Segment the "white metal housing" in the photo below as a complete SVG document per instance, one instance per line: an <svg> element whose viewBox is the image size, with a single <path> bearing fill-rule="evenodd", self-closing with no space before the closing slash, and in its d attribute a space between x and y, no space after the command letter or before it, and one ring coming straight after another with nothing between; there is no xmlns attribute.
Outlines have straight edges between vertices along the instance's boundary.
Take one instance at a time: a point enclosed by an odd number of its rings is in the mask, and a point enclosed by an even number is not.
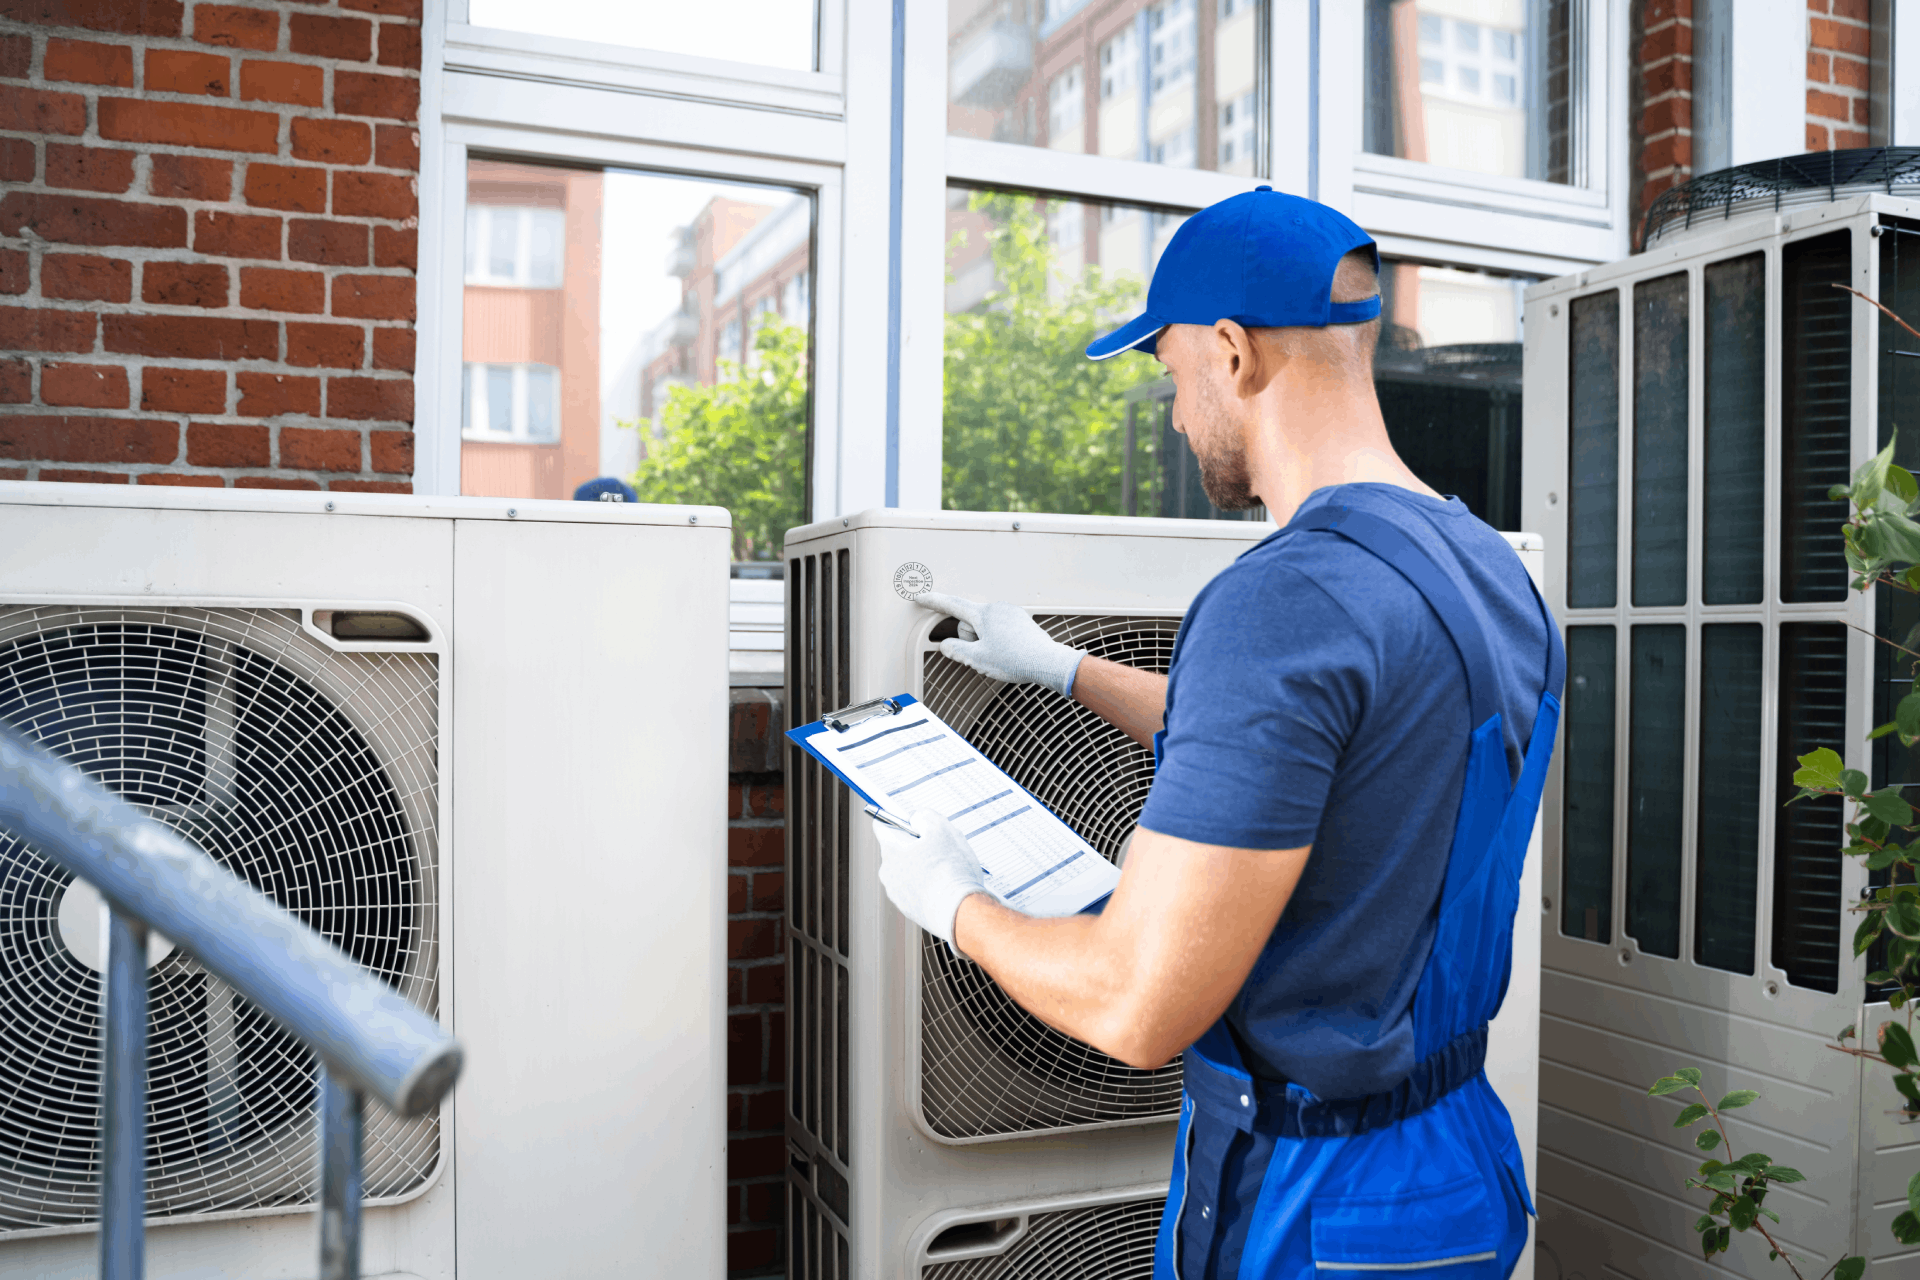
<svg viewBox="0 0 1920 1280"><path fill-rule="evenodd" d="M1168 1172L1179 1091L1177 1064L1158 1073L1128 1072L1018 1012L972 966L950 962L888 904L877 879L877 846L845 788L790 748L788 779L788 1217L792 1275L880 1277L1145 1277ZM1058 636L1163 670L1178 619L1202 586L1273 527L1250 522L877 510L788 533L788 720L796 725L860 700L911 691L1049 804L1079 806L1067 820L1111 858L1145 800L1135 749L1100 738L1090 714L1041 689L985 681L939 655L931 637L943 619L912 603L926 589L1022 604ZM1531 1170L1536 1090L1537 921L1526 911L1517 924L1513 983L1495 1031L1487 1072L1511 1111ZM1029 781L1037 762L1083 760L1098 752L1100 781ZM978 1012L995 997L1001 1004L973 1035L939 1037L960 1004ZM1543 564L1537 536L1509 535L1537 578ZM1530 854L1521 900L1538 896L1538 855ZM1008 720L1035 728L1010 758ZM994 744L985 741L994 706L1018 703L1018 712L993 723Z"/></svg>
<svg viewBox="0 0 1920 1280"><path fill-rule="evenodd" d="M437 832L437 1013L466 1046L466 1072L440 1112L438 1160L412 1186L367 1208L363 1274L423 1277L600 1277L631 1272L637 1258L662 1275L720 1277L725 1269L723 1039L728 514L715 508L67 485L0 484L0 621L27 607L281 619L300 647L369 669L404 660L428 671L431 786L415 794L416 828ZM148 1274L218 1277L313 1276L318 1265L309 1144L287 1144L291 1203L216 1214L183 1213L149 1220ZM0 1233L0 1274L90 1277L98 1246L89 1224ZM337 641L328 630L330 612L360 608L401 613L424 627L426 641ZM383 706L344 678L330 687L343 714L379 748Z"/></svg>

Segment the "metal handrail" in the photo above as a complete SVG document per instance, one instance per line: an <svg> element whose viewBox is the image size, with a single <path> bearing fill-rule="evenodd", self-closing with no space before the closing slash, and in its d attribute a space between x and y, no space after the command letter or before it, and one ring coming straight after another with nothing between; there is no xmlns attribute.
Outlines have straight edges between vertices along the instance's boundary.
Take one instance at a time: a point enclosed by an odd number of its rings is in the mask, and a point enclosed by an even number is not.
<svg viewBox="0 0 1920 1280"><path fill-rule="evenodd" d="M139 1280L144 1270L144 1188L148 930L157 931L277 1022L322 1061L318 1104L322 1155L321 1280L358 1278L364 1096L369 1094L402 1117L428 1112L452 1088L462 1066L462 1049L435 1020L282 907L225 869L179 834L146 816L73 766L0 725L0 829L20 837L40 855L93 885L112 910L106 971L100 1276L105 1280Z"/></svg>

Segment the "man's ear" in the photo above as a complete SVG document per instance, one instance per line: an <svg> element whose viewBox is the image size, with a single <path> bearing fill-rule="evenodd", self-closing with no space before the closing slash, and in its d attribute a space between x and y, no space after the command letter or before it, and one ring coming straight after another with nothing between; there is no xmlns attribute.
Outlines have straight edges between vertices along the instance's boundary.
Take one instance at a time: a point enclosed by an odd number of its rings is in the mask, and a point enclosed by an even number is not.
<svg viewBox="0 0 1920 1280"><path fill-rule="evenodd" d="M1216 321L1212 330L1215 347L1215 356L1235 393L1241 396L1253 395L1266 382L1266 374L1261 367L1262 353L1250 332L1235 321L1225 318Z"/></svg>

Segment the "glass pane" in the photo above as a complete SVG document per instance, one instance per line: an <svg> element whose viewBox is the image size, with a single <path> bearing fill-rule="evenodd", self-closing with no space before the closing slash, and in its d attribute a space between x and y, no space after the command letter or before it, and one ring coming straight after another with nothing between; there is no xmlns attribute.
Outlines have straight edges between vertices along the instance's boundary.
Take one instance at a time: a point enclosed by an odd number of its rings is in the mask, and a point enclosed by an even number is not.
<svg viewBox="0 0 1920 1280"><path fill-rule="evenodd" d="M1752 974L1757 923L1756 895L1760 824L1762 657L1763 628L1757 624L1714 624L1701 627L1700 709L1695 961L1708 967Z"/></svg>
<svg viewBox="0 0 1920 1280"><path fill-rule="evenodd" d="M1563 753L1563 829L1561 931L1565 935L1605 944L1612 942L1611 919L1614 831L1616 630L1611 626L1577 626L1568 628L1566 641L1568 662Z"/></svg>
<svg viewBox="0 0 1920 1280"><path fill-rule="evenodd" d="M1364 144L1367 151L1492 175L1577 184L1578 140L1573 131L1574 0L1366 0L1366 90Z"/></svg>
<svg viewBox="0 0 1920 1280"><path fill-rule="evenodd" d="M1674 958L1679 956L1680 894L1684 796L1684 719L1686 708L1685 652L1686 627L1677 624L1632 627L1630 691L1626 930L1644 953Z"/></svg>
<svg viewBox="0 0 1920 1280"><path fill-rule="evenodd" d="M1259 65L1264 17L1260 0L1119 0L1101 5L1082 0L948 0L949 134L1072 152L1248 175L1265 170Z"/></svg>
<svg viewBox="0 0 1920 1280"><path fill-rule="evenodd" d="M705 6L667 3L662 0L469 0L470 23L522 32L805 71L815 68L816 14L815 0L730 0L723 21Z"/></svg>
<svg viewBox="0 0 1920 1280"><path fill-rule="evenodd" d="M490 433L503 436L513 435L513 371L511 366L490 365L485 367L485 378L488 409L487 428Z"/></svg>
<svg viewBox="0 0 1920 1280"><path fill-rule="evenodd" d="M1632 601L1635 606L1677 605L1686 603L1688 499L1688 410L1689 400L1688 275L1682 272L1639 283L1634 290L1634 389Z"/></svg>
<svg viewBox="0 0 1920 1280"><path fill-rule="evenodd" d="M1376 390L1392 443L1404 462L1439 492L1459 496L1474 513L1497 529L1519 528L1522 362L1520 323L1523 289L1533 278L1386 259L1382 272L1383 323L1375 363Z"/></svg>
<svg viewBox="0 0 1920 1280"><path fill-rule="evenodd" d="M1850 469L1852 298L1832 285L1850 282L1850 234L1843 231L1788 244L1782 251L1782 474L1781 597L1788 602L1844 600L1849 579L1838 529L1848 518L1847 504L1826 498L1832 485L1848 483Z"/></svg>
<svg viewBox="0 0 1920 1280"><path fill-rule="evenodd" d="M468 169L469 233L488 238L483 271L469 271L464 298L463 356L467 362L519 374L520 402L494 394L494 374L472 388L488 431L467 434L461 449L462 493L503 497L570 498L587 481L610 477L631 484L641 500L722 505L733 512L736 555L743 560L777 557L784 530L803 522L809 414L811 196L786 189L614 170L603 171L475 159Z"/></svg>
<svg viewBox="0 0 1920 1280"><path fill-rule="evenodd" d="M1702 598L1709 605L1757 603L1763 598L1763 510L1765 381L1765 258L1757 253L1707 266L1704 272L1705 333Z"/></svg>
<svg viewBox="0 0 1920 1280"><path fill-rule="evenodd" d="M1153 358L1133 352L1095 363L1083 355L1089 340L1140 309L1153 267L1182 218L1136 207L1062 201L1020 194L953 188L949 193L943 425L943 504L950 509L1156 515L1183 492L1178 453L1162 449L1167 438L1184 443L1163 421L1172 390Z"/></svg>
<svg viewBox="0 0 1920 1280"><path fill-rule="evenodd" d="M1842 908L1841 880L1842 807L1839 796L1785 803L1798 791L1791 781L1798 757L1824 746L1845 753L1846 625L1838 623L1788 623L1780 625L1778 761L1773 801L1778 805L1775 838L1772 961L1795 984L1831 993L1837 990Z"/></svg>
<svg viewBox="0 0 1920 1280"><path fill-rule="evenodd" d="M1619 291L1610 290L1573 300L1570 309L1570 336L1568 518L1569 525L1568 604L1575 608L1606 608L1615 606L1617 577L1617 520L1619 497Z"/></svg>

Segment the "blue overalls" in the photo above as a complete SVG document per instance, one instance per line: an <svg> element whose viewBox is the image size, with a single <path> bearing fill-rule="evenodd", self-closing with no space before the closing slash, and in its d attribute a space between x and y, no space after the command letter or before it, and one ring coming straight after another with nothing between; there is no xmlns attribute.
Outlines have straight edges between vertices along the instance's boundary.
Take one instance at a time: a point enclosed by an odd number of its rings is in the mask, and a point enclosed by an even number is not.
<svg viewBox="0 0 1920 1280"><path fill-rule="evenodd" d="M1525 1245L1531 1205L1512 1121L1484 1075L1488 1025L1506 994L1520 877L1554 742L1566 663L1553 618L1540 600L1548 638L1546 679L1517 783L1510 779L1487 631L1480 615L1423 549L1385 519L1341 508L1310 529L1335 531L1397 569L1433 607L1463 660L1469 693L1472 730L1464 786L1439 904L1436 935L1413 1001L1417 1062L1408 1078L1388 1093L1325 1102L1298 1085L1251 1076L1224 1017L1184 1054L1186 1084L1170 1191L1155 1249L1154 1280L1302 1280L1306 1277L1411 1273L1443 1280L1505 1280Z"/></svg>

